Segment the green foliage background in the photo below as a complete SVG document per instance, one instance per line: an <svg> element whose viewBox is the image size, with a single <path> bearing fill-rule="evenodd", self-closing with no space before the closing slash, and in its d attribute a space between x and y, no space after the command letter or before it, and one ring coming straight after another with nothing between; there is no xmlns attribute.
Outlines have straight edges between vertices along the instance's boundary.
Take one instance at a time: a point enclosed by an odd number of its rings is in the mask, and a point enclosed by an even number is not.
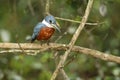
<svg viewBox="0 0 120 80"><path fill-rule="evenodd" d="M94 0L94 4L88 20L88 22L97 22L102 23L102 24L95 26L86 25L84 29L80 35L76 43L76 45L77 45L98 50L104 52L118 56L120 56L120 4L120 0ZM40 21L44 18L46 0L0 0L0 42L4 42L4 38L8 37L8 42L20 42L24 43L27 36L31 36L34 26ZM49 80L52 74L55 69L55 65L54 61L53 56L54 51L48 51L42 53L44 54L38 54L35 56L30 56L22 54L23 53L18 54L12 53L14 54L1 54L0 57L0 80ZM71 63L66 66L65 65L65 70L71 80L120 80L120 65L115 63L102 61L103 60L96 59L90 56L83 55L83 54L79 55L75 53L71 52L67 61L72 60L70 59L74 57L74 59ZM55 16L72 19L75 20L81 20L85 10L87 3L88 0L50 0L50 13ZM69 32L61 38L57 43L63 43L68 44L74 32L77 28L79 24L65 21L57 20L59 22L61 29L62 33L67 32ZM56 32L56 33L52 38L53 43L61 34ZM100 12L100 7L103 7L102 12ZM62 80L60 75L57 80ZM63 53L61 50L60 55ZM40 43L36 41L36 43L38 43L39 44ZM106 8L106 12L104 11Z"/></svg>

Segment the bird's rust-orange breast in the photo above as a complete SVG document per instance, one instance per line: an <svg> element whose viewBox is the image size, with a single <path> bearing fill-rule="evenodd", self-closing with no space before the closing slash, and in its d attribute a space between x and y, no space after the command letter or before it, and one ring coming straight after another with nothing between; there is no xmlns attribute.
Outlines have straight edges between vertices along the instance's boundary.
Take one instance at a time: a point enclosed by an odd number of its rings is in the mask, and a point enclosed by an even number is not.
<svg viewBox="0 0 120 80"><path fill-rule="evenodd" d="M37 40L48 40L53 34L55 30L54 28L44 27L45 28L41 28L37 37Z"/></svg>

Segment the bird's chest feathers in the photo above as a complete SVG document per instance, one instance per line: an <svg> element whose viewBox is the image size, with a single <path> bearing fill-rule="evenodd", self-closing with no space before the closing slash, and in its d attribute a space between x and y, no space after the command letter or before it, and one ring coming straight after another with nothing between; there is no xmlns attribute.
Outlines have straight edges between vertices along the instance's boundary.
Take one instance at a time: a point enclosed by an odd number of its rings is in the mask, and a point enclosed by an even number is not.
<svg viewBox="0 0 120 80"><path fill-rule="evenodd" d="M41 28L38 34L37 39L38 40L48 40L53 34L55 30L54 28L46 27L42 28Z"/></svg>

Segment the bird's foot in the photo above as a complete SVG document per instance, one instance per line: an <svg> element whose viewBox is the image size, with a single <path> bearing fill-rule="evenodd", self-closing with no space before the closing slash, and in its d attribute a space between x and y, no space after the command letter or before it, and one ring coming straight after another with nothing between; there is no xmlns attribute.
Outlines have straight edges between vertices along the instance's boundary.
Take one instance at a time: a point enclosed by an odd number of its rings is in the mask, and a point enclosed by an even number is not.
<svg viewBox="0 0 120 80"><path fill-rule="evenodd" d="M47 45L50 45L50 40L47 40L46 44L47 42Z"/></svg>

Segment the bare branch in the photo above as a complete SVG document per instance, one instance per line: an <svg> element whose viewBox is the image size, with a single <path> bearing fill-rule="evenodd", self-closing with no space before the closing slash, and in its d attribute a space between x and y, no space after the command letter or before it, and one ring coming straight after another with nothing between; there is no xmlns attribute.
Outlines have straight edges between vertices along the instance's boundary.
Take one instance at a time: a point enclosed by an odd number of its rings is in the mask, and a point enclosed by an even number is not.
<svg viewBox="0 0 120 80"><path fill-rule="evenodd" d="M70 49L66 50L65 54L64 54L62 59L60 60L58 65L51 78L51 80L55 80L56 76L58 75L59 71L61 68L62 67L63 67L66 60L68 56L68 55L72 49L79 35L84 27L86 22L91 9L93 2L93 0L89 0L87 7L85 11L85 13L82 19L81 23L73 36L69 44L69 48Z"/></svg>
<svg viewBox="0 0 120 80"><path fill-rule="evenodd" d="M79 24L83 22L79 21L78 21L70 19L63 18L57 17L55 17L56 19L66 21L75 23L79 23ZM93 26L99 25L105 23L103 22L99 22L101 23L97 22L95 23L84 23L87 25L95 25Z"/></svg>
<svg viewBox="0 0 120 80"><path fill-rule="evenodd" d="M20 43L21 47L23 48L25 53L23 54L32 55L35 53L39 53L45 51L49 49L56 50L61 50L59 51L63 50L67 50L69 47L69 45L64 44L50 43L49 45L45 44L42 45L42 46L39 44L25 43ZM102 60L107 61L118 63L120 64L120 57L115 56L110 54L111 53L107 54L109 53L105 53L95 50L91 49L78 46L73 46L72 50L70 51L77 52L79 54L83 53L84 54L89 55ZM6 53L6 54L10 53L14 53L18 54L16 53L21 53L22 51L19 46L18 43L0 43L0 53L4 53L2 54Z"/></svg>
<svg viewBox="0 0 120 80"><path fill-rule="evenodd" d="M47 14L49 14L49 8L50 8L49 4L49 0L46 0L45 12L45 14L49 15Z"/></svg>
<svg viewBox="0 0 120 80"><path fill-rule="evenodd" d="M34 15L35 17L35 12L31 2L31 0L28 0L28 7L33 17Z"/></svg>
<svg viewBox="0 0 120 80"><path fill-rule="evenodd" d="M67 80L71 80L69 78L63 69L60 70L62 74L64 79Z"/></svg>

